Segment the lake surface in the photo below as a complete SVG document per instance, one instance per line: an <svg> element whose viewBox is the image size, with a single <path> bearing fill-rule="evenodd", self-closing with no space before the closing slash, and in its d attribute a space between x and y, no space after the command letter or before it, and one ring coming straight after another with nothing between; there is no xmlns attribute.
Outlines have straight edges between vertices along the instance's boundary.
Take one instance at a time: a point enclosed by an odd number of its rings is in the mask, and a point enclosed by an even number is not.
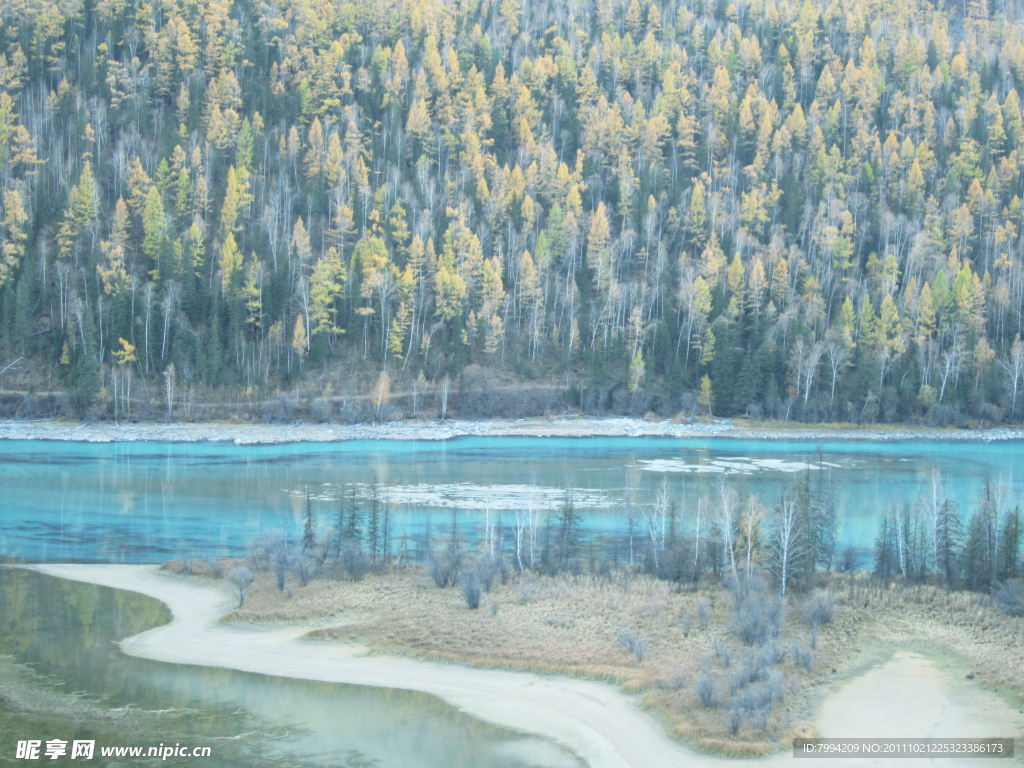
<svg viewBox="0 0 1024 768"><path fill-rule="evenodd" d="M18 740L94 740L96 765L129 765L139 760L100 758L100 747L173 745L210 746L212 755L200 762L212 768L271 766L282 768L314 765L332 768L582 768L582 763L570 753L545 740L511 732L468 717L435 697L417 692L309 682L209 668L167 664L127 657L112 642L164 623L171 617L163 604L138 594L58 579L18 569L0 568L0 764L13 763ZM195 758L169 758L166 765L196 764ZM46 765L77 765L67 755Z"/></svg>
<svg viewBox="0 0 1024 768"><path fill-rule="evenodd" d="M965 517L973 510L987 478L1000 490L1004 504L1018 504L1024 479L1024 443L940 441L779 441L730 439L465 437L446 441L363 441L252 446L223 443L90 443L23 441L0 442L0 555L30 561L157 562L189 552L197 556L239 555L262 529L281 528L298 537L308 493L321 532L333 526L342 495L367 509L374 494L388 508L394 548L410 547L429 525L434 536L447 530L454 515L464 535L478 534L486 520L502 523L508 541L517 509L556 513L570 488L587 537L605 542L625 535L627 503L639 514L651 510L663 480L678 506L680 531L685 536L700 497L716 498L723 480L744 497L754 493L770 508L783 488L800 480L832 490L839 515L839 542L866 551L877 534L879 518L896 504L913 504L929 493L934 470L941 472L941 494L955 502Z"/></svg>

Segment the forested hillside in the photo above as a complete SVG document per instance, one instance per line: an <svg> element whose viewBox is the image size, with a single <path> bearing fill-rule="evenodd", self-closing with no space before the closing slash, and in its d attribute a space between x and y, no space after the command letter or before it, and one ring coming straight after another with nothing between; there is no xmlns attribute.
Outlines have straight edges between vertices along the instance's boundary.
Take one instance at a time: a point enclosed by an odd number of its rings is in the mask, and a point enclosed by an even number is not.
<svg viewBox="0 0 1024 768"><path fill-rule="evenodd" d="M593 412L695 412L785 419L953 423L1017 421L1024 407L1022 191L1024 155L1024 14L1018 1L932 4L926 0L765 0L697 2L622 0L278 0L5 0L0 31L0 181L3 199L0 310L2 366L22 358L0 381L30 404L45 391L51 410L96 418L202 417L214 401L243 417L385 418L390 410L481 415L572 408Z"/></svg>

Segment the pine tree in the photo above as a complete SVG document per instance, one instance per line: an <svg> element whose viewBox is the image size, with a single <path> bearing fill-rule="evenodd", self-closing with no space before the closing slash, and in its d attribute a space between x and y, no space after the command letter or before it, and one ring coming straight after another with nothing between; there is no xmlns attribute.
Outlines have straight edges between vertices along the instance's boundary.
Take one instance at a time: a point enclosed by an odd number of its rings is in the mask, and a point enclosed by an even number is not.
<svg viewBox="0 0 1024 768"><path fill-rule="evenodd" d="M314 549L316 541L315 536L315 520L313 515L310 490L307 485L306 494L306 501L304 509L304 525L302 543L302 548L304 552L308 552Z"/></svg>

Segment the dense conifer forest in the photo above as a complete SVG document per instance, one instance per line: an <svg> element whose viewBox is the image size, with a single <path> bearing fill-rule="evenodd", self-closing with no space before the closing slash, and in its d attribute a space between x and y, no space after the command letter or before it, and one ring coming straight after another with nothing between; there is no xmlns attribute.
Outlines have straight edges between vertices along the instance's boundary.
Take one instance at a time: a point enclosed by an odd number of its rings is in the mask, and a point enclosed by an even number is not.
<svg viewBox="0 0 1024 768"><path fill-rule="evenodd" d="M410 414L521 415L549 410L736 416L783 419L954 424L1015 422L1023 411L1024 119L1024 13L1014 1L750 0L499 0L153 0L6 0L0 12L0 241L0 344L4 411L28 416L41 411L94 418L385 418Z"/></svg>

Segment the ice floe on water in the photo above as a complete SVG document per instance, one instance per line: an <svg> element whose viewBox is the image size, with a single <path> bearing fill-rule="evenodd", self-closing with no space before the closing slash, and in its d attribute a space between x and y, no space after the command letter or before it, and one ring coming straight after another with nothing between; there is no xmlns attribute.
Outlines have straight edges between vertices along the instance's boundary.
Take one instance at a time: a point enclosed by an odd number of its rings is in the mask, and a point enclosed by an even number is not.
<svg viewBox="0 0 1024 768"><path fill-rule="evenodd" d="M559 508L566 500L567 492L565 488L539 487L522 484L480 485L471 483L374 485L360 483L345 485L325 484L310 490L310 498L315 501L338 502L343 492L347 501L353 491L361 504L372 499L375 491L379 502L401 507L483 510L543 510ZM574 488L571 492L573 505L577 508L612 508L616 502L603 490ZM289 495L305 497L306 489L281 489Z"/></svg>
<svg viewBox="0 0 1024 768"><path fill-rule="evenodd" d="M760 471L776 471L794 473L809 470L817 470L825 467L834 468L842 465L829 462L817 462L811 463L768 458L758 459L747 457L728 457L713 459L700 463L692 463L682 459L665 459L643 460L638 462L644 471L667 473L720 474L753 474Z"/></svg>

